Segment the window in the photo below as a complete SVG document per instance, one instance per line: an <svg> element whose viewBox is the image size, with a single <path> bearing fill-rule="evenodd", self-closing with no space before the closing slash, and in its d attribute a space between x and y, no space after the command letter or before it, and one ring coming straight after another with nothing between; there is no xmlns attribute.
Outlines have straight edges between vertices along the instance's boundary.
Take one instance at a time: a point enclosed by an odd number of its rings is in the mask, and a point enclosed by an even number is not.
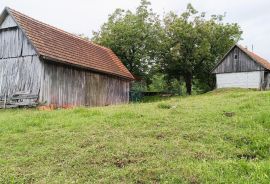
<svg viewBox="0 0 270 184"><path fill-rule="evenodd" d="M238 59L238 55L236 53L234 56L234 60L237 60Z"/></svg>

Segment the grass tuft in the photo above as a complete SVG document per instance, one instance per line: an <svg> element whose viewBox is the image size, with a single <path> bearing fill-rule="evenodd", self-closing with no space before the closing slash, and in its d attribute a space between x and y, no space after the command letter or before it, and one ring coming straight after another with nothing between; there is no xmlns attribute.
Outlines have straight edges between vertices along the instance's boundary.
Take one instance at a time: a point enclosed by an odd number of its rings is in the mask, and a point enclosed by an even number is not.
<svg viewBox="0 0 270 184"><path fill-rule="evenodd" d="M173 106L171 104L165 103L159 103L158 106L158 108L163 109L171 109Z"/></svg>

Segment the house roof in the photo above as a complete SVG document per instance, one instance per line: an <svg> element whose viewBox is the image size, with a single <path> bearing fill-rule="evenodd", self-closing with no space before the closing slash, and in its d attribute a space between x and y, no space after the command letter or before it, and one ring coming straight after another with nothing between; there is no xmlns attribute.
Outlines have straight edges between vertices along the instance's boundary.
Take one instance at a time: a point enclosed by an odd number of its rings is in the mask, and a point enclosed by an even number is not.
<svg viewBox="0 0 270 184"><path fill-rule="evenodd" d="M238 44L237 44L233 46L224 56L215 66L212 70L212 72L223 62L224 58L226 58L229 53L236 47L237 47L246 54L253 60L257 63L264 68L268 70L270 70L270 62L263 58L259 56L255 53L250 51L246 48Z"/></svg>
<svg viewBox="0 0 270 184"><path fill-rule="evenodd" d="M89 69L97 72L104 73L124 78L130 80L134 80L134 77L132 75L115 54L108 48L103 47L93 43L80 37L64 31L34 19L10 8L4 9L12 16L17 24L21 28L35 48L39 56L46 60L51 60L62 63L72 65Z"/></svg>

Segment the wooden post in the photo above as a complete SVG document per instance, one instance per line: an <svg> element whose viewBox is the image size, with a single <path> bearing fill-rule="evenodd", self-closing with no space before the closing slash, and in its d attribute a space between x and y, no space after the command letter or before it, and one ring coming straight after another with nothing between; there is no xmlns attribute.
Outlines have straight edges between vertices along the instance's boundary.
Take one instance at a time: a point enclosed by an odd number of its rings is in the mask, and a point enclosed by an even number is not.
<svg viewBox="0 0 270 184"><path fill-rule="evenodd" d="M6 109L7 96L5 93L4 104L4 109Z"/></svg>

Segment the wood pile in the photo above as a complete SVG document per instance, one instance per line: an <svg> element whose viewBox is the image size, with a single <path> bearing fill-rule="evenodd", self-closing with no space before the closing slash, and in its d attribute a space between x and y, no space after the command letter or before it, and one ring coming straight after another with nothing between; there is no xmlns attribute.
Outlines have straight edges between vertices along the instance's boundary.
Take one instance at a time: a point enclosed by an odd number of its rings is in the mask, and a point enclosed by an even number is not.
<svg viewBox="0 0 270 184"><path fill-rule="evenodd" d="M11 108L28 107L36 107L38 104L38 95L32 94L28 92L18 92L14 94L10 97L5 96L7 95L0 96L0 109Z"/></svg>

